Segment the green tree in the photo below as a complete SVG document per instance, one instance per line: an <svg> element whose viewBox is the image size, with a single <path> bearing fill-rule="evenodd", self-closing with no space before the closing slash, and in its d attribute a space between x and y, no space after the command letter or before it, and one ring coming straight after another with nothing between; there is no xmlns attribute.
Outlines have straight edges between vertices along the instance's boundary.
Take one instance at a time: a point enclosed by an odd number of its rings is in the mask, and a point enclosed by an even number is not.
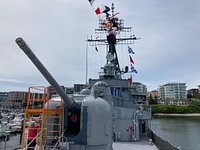
<svg viewBox="0 0 200 150"><path fill-rule="evenodd" d="M154 104L154 100L152 95L150 93L149 100L149 104Z"/></svg>
<svg viewBox="0 0 200 150"><path fill-rule="evenodd" d="M158 104L158 96L156 94L154 97L154 103L157 104Z"/></svg>
<svg viewBox="0 0 200 150"><path fill-rule="evenodd" d="M188 95L187 93L187 98L190 99L194 97L189 93Z"/></svg>

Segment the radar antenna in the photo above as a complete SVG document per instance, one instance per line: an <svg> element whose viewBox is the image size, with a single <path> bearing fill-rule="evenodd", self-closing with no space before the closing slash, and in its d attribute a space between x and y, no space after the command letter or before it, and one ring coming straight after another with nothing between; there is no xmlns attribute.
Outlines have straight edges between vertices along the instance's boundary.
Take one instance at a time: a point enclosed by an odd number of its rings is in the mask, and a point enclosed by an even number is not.
<svg viewBox="0 0 200 150"><path fill-rule="evenodd" d="M115 8L113 2L112 4L112 8L111 6L112 14L110 17L108 13L107 16L106 20L103 20L99 19L99 28L95 29L95 37L103 37L101 36L102 34L106 35L106 37L101 39L93 39L91 35L91 38L86 40L88 42L90 46L94 46L96 47L99 45L105 45L109 47L109 49L107 55L112 55L114 59L110 60L107 59L107 63L104 68L103 66L104 72L104 77L110 77L108 78L117 77L121 77L121 73L124 72L120 70L120 68L117 54L116 47L117 43L119 45L123 45L134 44L135 39L136 40L138 40L140 39L134 36L136 35L133 35L129 34L129 37L123 37L119 36L122 32L132 33L132 27L125 27L124 24L124 20L122 19L120 19L116 16L120 13L115 13L114 10ZM111 63L114 67L115 68L111 67ZM109 68L108 66L109 64Z"/></svg>

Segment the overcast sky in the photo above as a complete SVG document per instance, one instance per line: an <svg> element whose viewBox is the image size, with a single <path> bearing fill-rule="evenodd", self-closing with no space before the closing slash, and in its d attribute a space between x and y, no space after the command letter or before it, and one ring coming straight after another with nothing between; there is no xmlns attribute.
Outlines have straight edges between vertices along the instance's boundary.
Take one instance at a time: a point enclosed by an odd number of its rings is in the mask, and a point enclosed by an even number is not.
<svg viewBox="0 0 200 150"><path fill-rule="evenodd" d="M94 35L94 28L98 28L98 18L87 0L80 0L76 1L72 0L0 0L0 91L11 91L18 90L27 91L29 86L38 85L49 85L32 63L18 47L15 43L16 37L22 37L59 83L66 86L71 86L75 83L85 83L86 77L85 68L86 40L88 36ZM125 26L129 26L133 27L133 34L142 39L136 41L134 45L129 45L134 49L135 53L133 57L138 74L134 74L133 81L141 82L146 85L148 90L153 90L158 88L158 86L169 82L181 82L186 83L188 89L197 87L200 83L200 0L113 0L109 3L115 2L116 12L121 12L117 17L125 19ZM101 67L105 62L105 49L98 46L99 52L95 51L94 47L89 47L88 51L89 59L88 78L98 78L98 73ZM122 67L129 64L127 46L117 46L118 50L120 65Z"/></svg>

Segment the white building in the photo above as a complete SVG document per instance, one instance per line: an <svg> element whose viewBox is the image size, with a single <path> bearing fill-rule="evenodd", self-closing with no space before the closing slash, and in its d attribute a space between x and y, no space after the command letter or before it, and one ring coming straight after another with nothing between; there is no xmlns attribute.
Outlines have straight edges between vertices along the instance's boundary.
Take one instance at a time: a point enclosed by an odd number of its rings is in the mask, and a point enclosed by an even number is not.
<svg viewBox="0 0 200 150"><path fill-rule="evenodd" d="M131 90L131 94L133 98L133 101L136 103L140 104L144 104L146 103L147 95L147 89L146 85L143 84L138 82L133 82L132 85Z"/></svg>
<svg viewBox="0 0 200 150"><path fill-rule="evenodd" d="M169 83L159 86L159 90L160 98L163 99L168 99L166 98L173 99L187 99L186 84L187 83Z"/></svg>

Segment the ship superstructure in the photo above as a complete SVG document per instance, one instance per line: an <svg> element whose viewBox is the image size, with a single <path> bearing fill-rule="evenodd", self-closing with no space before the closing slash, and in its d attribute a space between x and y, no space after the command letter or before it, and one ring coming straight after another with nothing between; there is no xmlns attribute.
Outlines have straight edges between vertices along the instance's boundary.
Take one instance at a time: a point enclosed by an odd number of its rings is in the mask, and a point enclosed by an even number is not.
<svg viewBox="0 0 200 150"><path fill-rule="evenodd" d="M135 40L139 39L134 36L126 37L122 37L118 36L123 32L132 33L132 27L124 27L124 20L117 17L116 17L118 13L114 14L114 4L112 4L112 16L111 16L105 21L99 20L99 28L95 30L96 37L102 37L98 34L104 34L106 38L102 39L87 39L91 47L92 46L104 45L109 48L108 49L106 59L106 65L101 68L103 71L99 73L99 79L90 79L88 84L92 85L99 80L104 81L110 85L111 87L111 94L115 97L113 100L114 106L127 107L133 107L133 102L131 97L125 95L128 95L131 89L127 87L131 87L129 80L130 79L122 79L122 75L129 72L128 67L129 66L125 66L123 70L120 67L117 53L116 46L118 44L126 45L133 44Z"/></svg>
<svg viewBox="0 0 200 150"><path fill-rule="evenodd" d="M110 88L114 111L114 119L113 126L114 130L113 132L116 140L127 141L137 141L141 139L141 134L145 134L148 126L148 122L151 118L150 110L146 111L140 109L133 98L132 93L133 89L132 88L132 84L130 83L130 79L123 79L122 76L125 73L130 73L128 66L125 66L123 70L120 67L118 58L117 54L116 45L127 45L134 44L134 41L140 39L130 34L130 37L121 37L119 33L127 32L127 34L132 32L132 27L124 27L124 20L117 17L118 13L114 13L114 5L113 3L111 8L112 12L112 15L106 19L106 21L99 20L99 28L94 30L97 37L103 37L97 34L103 34L107 37L103 39L89 39L87 40L91 46L105 45L108 49L106 59L106 64L100 69L104 70L99 74L99 79L90 79L89 84L90 86L94 85L97 81L102 81L108 84ZM128 136L129 132L129 128L132 128L133 134L132 132L133 137Z"/></svg>

